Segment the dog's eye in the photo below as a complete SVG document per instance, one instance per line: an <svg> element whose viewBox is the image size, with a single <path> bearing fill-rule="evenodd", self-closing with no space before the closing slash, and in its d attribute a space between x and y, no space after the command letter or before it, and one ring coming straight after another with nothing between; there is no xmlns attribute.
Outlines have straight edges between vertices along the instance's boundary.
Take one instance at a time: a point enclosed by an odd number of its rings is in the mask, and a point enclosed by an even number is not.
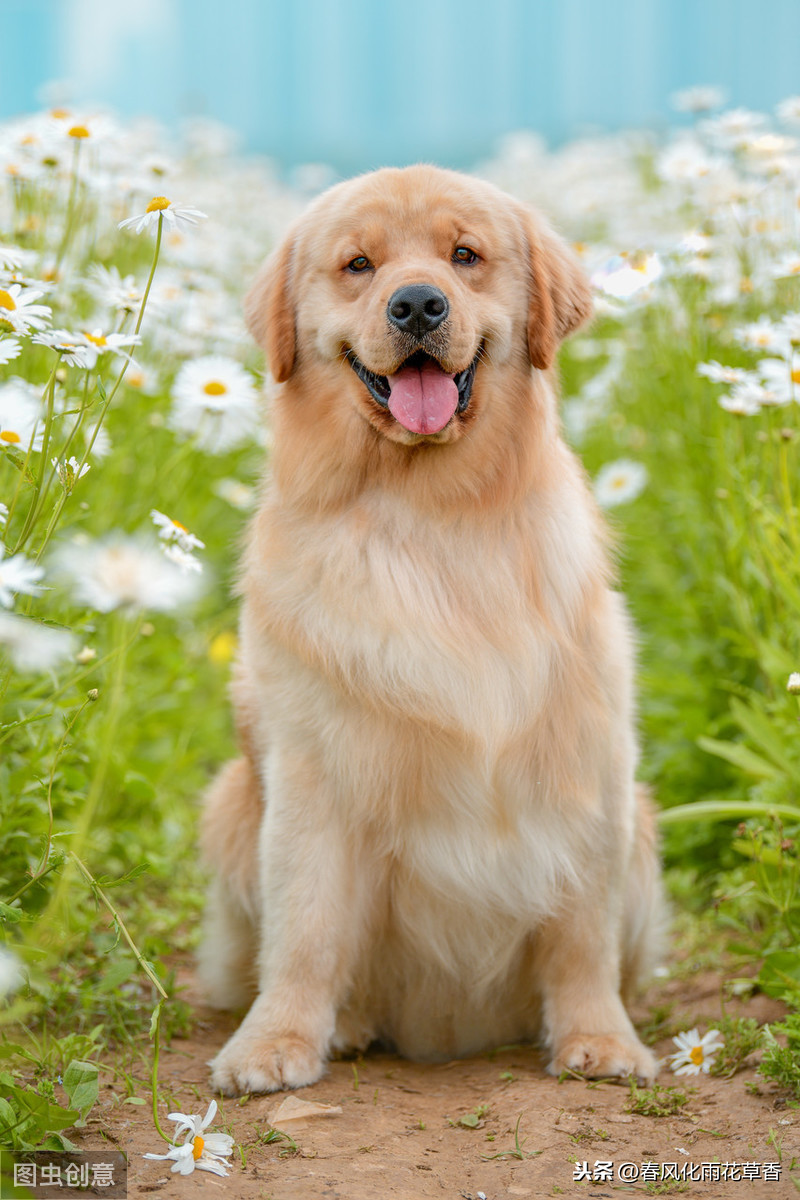
<svg viewBox="0 0 800 1200"><path fill-rule="evenodd" d="M371 267L372 265L369 259L365 256L359 255L349 262L347 269L354 273L360 273L365 271Z"/></svg>
<svg viewBox="0 0 800 1200"><path fill-rule="evenodd" d="M478 261L478 255L470 248L466 246L459 246L453 251L452 260L455 263L471 265Z"/></svg>

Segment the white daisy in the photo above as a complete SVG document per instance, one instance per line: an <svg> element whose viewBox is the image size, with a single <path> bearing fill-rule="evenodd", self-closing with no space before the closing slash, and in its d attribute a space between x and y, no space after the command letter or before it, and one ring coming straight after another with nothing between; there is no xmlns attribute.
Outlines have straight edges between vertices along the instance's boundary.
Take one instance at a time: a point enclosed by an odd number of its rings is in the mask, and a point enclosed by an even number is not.
<svg viewBox="0 0 800 1200"><path fill-rule="evenodd" d="M785 354L787 347L787 337L780 327L765 315L761 315L757 321L736 327L732 331L733 339L745 348L753 350L770 350Z"/></svg>
<svg viewBox="0 0 800 1200"><path fill-rule="evenodd" d="M210 355L183 364L173 386L173 405L169 418L169 426L185 436L194 435L200 448L217 453L225 452L251 438L257 431L257 393L252 377L236 360L220 355Z"/></svg>
<svg viewBox="0 0 800 1200"><path fill-rule="evenodd" d="M33 337L32 341L45 345L58 352L66 365L74 366L84 369L92 369L96 364L100 349L80 333L75 333L62 329L38 334Z"/></svg>
<svg viewBox="0 0 800 1200"><path fill-rule="evenodd" d="M790 694L800 694L800 672L794 672L790 674L787 682L786 689Z"/></svg>
<svg viewBox="0 0 800 1200"><path fill-rule="evenodd" d="M239 510L248 511L254 507L256 495L253 488L233 478L224 478L215 482L213 490L218 496Z"/></svg>
<svg viewBox="0 0 800 1200"><path fill-rule="evenodd" d="M1 502L0 503L0 527L5 526L8 516L9 511L7 505Z"/></svg>
<svg viewBox="0 0 800 1200"><path fill-rule="evenodd" d="M0 604L7 608L13 607L13 595L20 592L31 595L39 595L42 589L38 582L44 575L44 570L22 554L5 557L5 548L0 545Z"/></svg>
<svg viewBox="0 0 800 1200"><path fill-rule="evenodd" d="M125 358L130 357L122 351L127 348L141 343L141 337L133 334L125 335L118 333L103 333L102 329L96 328L90 332L84 331L83 336L97 351L99 356L106 353L113 353Z"/></svg>
<svg viewBox="0 0 800 1200"><path fill-rule="evenodd" d="M114 266L106 267L100 264L91 264L85 286L87 291L103 305L116 311L129 313L138 312L143 296L143 289L138 286L133 275L121 276L119 270Z"/></svg>
<svg viewBox="0 0 800 1200"><path fill-rule="evenodd" d="M601 507L612 507L635 499L643 491L648 479L646 468L641 463L623 459L606 465L599 471L594 482L594 494Z"/></svg>
<svg viewBox="0 0 800 1200"><path fill-rule="evenodd" d="M95 459L101 459L107 457L112 449L111 441L105 426L101 426L94 437L91 453ZM92 436L87 433L87 437Z"/></svg>
<svg viewBox="0 0 800 1200"><path fill-rule="evenodd" d="M196 582L170 564L155 547L134 538L114 534L104 539L83 545L64 545L54 556L56 569L71 582L75 601L105 613L120 608L132 610L150 609L168 611L187 604L196 597L198 590Z"/></svg>
<svg viewBox="0 0 800 1200"><path fill-rule="evenodd" d="M134 359L130 359L128 368L125 377L125 385L149 396L155 395L160 390L160 378L158 373L149 366L143 366Z"/></svg>
<svg viewBox="0 0 800 1200"><path fill-rule="evenodd" d="M192 1139L202 1136L206 1147L211 1153L226 1156L230 1155L235 1141L230 1135L212 1132L206 1133L207 1128L213 1120L217 1112L218 1107L216 1101L212 1099L205 1115L202 1119L199 1115L188 1115L177 1112L168 1115L169 1120L176 1123L175 1140L184 1134L190 1135Z"/></svg>
<svg viewBox="0 0 800 1200"><path fill-rule="evenodd" d="M781 278L800 277L800 254L792 252L785 255L772 266L770 273L775 278Z"/></svg>
<svg viewBox="0 0 800 1200"><path fill-rule="evenodd" d="M162 543L161 549L164 556L184 573L202 573L203 565L199 559L190 552L184 549L175 542L167 544Z"/></svg>
<svg viewBox="0 0 800 1200"><path fill-rule="evenodd" d="M740 108L728 110L717 117L702 123L703 131L723 144L733 148L745 145L763 129L766 119L763 114Z"/></svg>
<svg viewBox="0 0 800 1200"><path fill-rule="evenodd" d="M800 126L800 95L787 98L779 103L776 108L776 113L780 121L785 124Z"/></svg>
<svg viewBox="0 0 800 1200"><path fill-rule="evenodd" d="M718 1030L710 1030L701 1038L696 1027L688 1032L678 1034L672 1039L679 1051L668 1056L668 1060L674 1073L680 1075L692 1075L708 1073L716 1055L724 1047L724 1041Z"/></svg>
<svg viewBox="0 0 800 1200"><path fill-rule="evenodd" d="M693 136L676 138L659 156L656 165L657 174L667 183L694 183L707 177L718 164L718 160L711 157L705 148Z"/></svg>
<svg viewBox="0 0 800 1200"><path fill-rule="evenodd" d="M142 1156L152 1160L174 1160L171 1170L182 1175L189 1175L196 1169L209 1171L220 1176L227 1176L229 1164L218 1156L206 1152L202 1147L203 1139L199 1137L192 1142L187 1142L180 1146L171 1146L169 1152L162 1155L147 1153ZM194 1143L198 1144L202 1148L196 1153Z"/></svg>
<svg viewBox="0 0 800 1200"><path fill-rule="evenodd" d="M87 462L81 466L76 457L72 456L63 463L55 458L51 459L51 464L56 470L62 486L69 496L75 484L79 479L86 475L91 468Z"/></svg>
<svg viewBox="0 0 800 1200"><path fill-rule="evenodd" d="M758 374L768 394L761 402L762 406L769 407L783 406L791 403L795 400L797 392L797 386L800 382L800 370L792 369L785 359L777 359L767 358L760 361L757 368Z"/></svg>
<svg viewBox="0 0 800 1200"><path fill-rule="evenodd" d="M32 252L17 246L6 244L0 244L0 268L4 270L20 270L35 257Z"/></svg>
<svg viewBox="0 0 800 1200"><path fill-rule="evenodd" d="M591 281L594 287L608 295L618 299L627 299L643 289L662 275L663 269L659 256L653 252L653 254L619 255L612 259L592 275Z"/></svg>
<svg viewBox="0 0 800 1200"><path fill-rule="evenodd" d="M718 397L718 404L726 411L736 415L745 416L752 416L760 412L763 403L766 390L755 380L748 378L743 382L734 385L731 392Z"/></svg>
<svg viewBox="0 0 800 1200"><path fill-rule="evenodd" d="M26 451L33 435L33 449L37 452L41 450L43 431L37 427L42 411L41 399L37 390L25 381L15 377L4 384L0 384L0 448L19 448Z"/></svg>
<svg viewBox="0 0 800 1200"><path fill-rule="evenodd" d="M784 315L779 323L779 332L789 343L791 347L800 347L800 312L789 313Z"/></svg>
<svg viewBox="0 0 800 1200"><path fill-rule="evenodd" d="M194 535L182 524L153 508L150 513L151 518L158 531L159 538L165 541L176 543L184 550L190 552L197 548L205 548L205 544Z"/></svg>
<svg viewBox="0 0 800 1200"><path fill-rule="evenodd" d="M706 363L698 364L696 370L697 374L706 378L715 383L734 384L744 382L748 375L747 371L741 368L735 368L721 364L714 359Z"/></svg>
<svg viewBox="0 0 800 1200"><path fill-rule="evenodd" d="M197 224L200 219L206 219L206 214L192 207L177 205L164 196L153 197L144 213L127 219L119 223L119 229L135 227L135 231L138 235L145 229L157 227L160 219L171 229L185 226L189 227Z"/></svg>
<svg viewBox="0 0 800 1200"><path fill-rule="evenodd" d="M169 1115L168 1119L176 1123L175 1140L185 1134L185 1142L181 1146L173 1145L166 1155L144 1154L146 1158L162 1160L169 1159L175 1160L171 1171L186 1175L197 1169L207 1170L225 1177L229 1164L223 1160L231 1155L235 1140L229 1135L206 1130L217 1113L217 1102L212 1100L204 1118L177 1112Z"/></svg>
<svg viewBox="0 0 800 1200"><path fill-rule="evenodd" d="M16 358L21 352L21 343L16 339L12 337L0 337L0 365L4 365Z"/></svg>
<svg viewBox="0 0 800 1200"><path fill-rule="evenodd" d="M672 107L679 112L686 112L695 114L708 112L721 106L725 99L725 93L721 88L714 86L696 85L671 94L670 101Z"/></svg>
<svg viewBox="0 0 800 1200"><path fill-rule="evenodd" d="M74 656L77 643L73 635L67 630L53 627L15 613L0 611L0 645L6 648L15 667L22 672L40 672L49 671Z"/></svg>
<svg viewBox="0 0 800 1200"><path fill-rule="evenodd" d="M23 289L19 283L10 283L6 289L0 288L0 330L5 322L16 333L26 333L32 329L42 330L49 323L52 313L50 306L34 303L46 293L33 287Z"/></svg>
<svg viewBox="0 0 800 1200"><path fill-rule="evenodd" d="M23 981L23 974L20 962L14 954L4 948L0 948L0 1001L10 996L20 987Z"/></svg>

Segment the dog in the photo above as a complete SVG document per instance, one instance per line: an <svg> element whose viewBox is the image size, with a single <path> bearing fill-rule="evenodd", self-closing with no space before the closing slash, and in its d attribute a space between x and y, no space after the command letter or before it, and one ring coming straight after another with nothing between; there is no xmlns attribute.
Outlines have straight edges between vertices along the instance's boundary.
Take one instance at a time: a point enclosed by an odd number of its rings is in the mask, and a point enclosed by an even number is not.
<svg viewBox="0 0 800 1200"><path fill-rule="evenodd" d="M561 438L552 369L559 342L591 316L591 290L578 261L538 215L487 182L430 166L384 169L335 186L316 199L265 263L246 301L247 320L275 378L273 474L251 528L243 568L240 649L232 687L242 755L222 768L206 798L202 845L215 874L201 953L201 972L214 1005L250 1007L240 1027L211 1063L213 1087L229 1095L301 1087L319 1080L330 1057L381 1041L415 1060L450 1060L518 1040L542 1040L551 1072L654 1079L657 1062L635 1033L624 1002L654 953L662 906L652 813L636 784L631 631L621 597L612 587L608 540L581 466Z"/></svg>

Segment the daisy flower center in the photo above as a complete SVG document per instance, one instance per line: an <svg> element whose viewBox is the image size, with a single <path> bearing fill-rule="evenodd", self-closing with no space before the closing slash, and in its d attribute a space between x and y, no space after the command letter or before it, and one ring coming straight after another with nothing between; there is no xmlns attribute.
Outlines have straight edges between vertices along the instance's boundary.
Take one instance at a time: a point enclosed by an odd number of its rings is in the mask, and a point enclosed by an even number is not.
<svg viewBox="0 0 800 1200"><path fill-rule="evenodd" d="M13 311L17 308L15 301L7 291L0 289L0 308L3 308L9 311Z"/></svg>
<svg viewBox="0 0 800 1200"><path fill-rule="evenodd" d="M0 430L0 441L1 441L11 444L17 444L21 441L20 437L16 432L9 430Z"/></svg>
<svg viewBox="0 0 800 1200"><path fill-rule="evenodd" d="M700 1045L693 1047L689 1053L689 1057L692 1063L697 1066L701 1066L705 1059L704 1053L702 1048Z"/></svg>
<svg viewBox="0 0 800 1200"><path fill-rule="evenodd" d="M78 124L71 127L68 131L68 136L79 139L89 138L90 136L89 130L83 125Z"/></svg>
<svg viewBox="0 0 800 1200"><path fill-rule="evenodd" d="M90 333L84 333L87 340L99 347L103 347L107 345L107 341L104 335L94 335Z"/></svg>
<svg viewBox="0 0 800 1200"><path fill-rule="evenodd" d="M194 1160L198 1160L202 1155L205 1143L203 1138L198 1135L192 1140L192 1152Z"/></svg>
<svg viewBox="0 0 800 1200"><path fill-rule="evenodd" d="M794 368L791 373L791 378L792 382L796 384L800 384L800 368Z"/></svg>
<svg viewBox="0 0 800 1200"><path fill-rule="evenodd" d="M184 532L188 532L187 528L180 522L174 519L171 520L172 525L178 529Z"/></svg>
<svg viewBox="0 0 800 1200"><path fill-rule="evenodd" d="M65 120L69 115L69 110L62 108L53 108L50 113L51 117L57 120Z"/></svg>
<svg viewBox="0 0 800 1200"><path fill-rule="evenodd" d="M211 396L218 396L226 393L228 389L224 384L218 381L212 380L205 384L203 388L204 393Z"/></svg>
<svg viewBox="0 0 800 1200"><path fill-rule="evenodd" d="M170 206L170 200L163 196L158 196L153 198L147 206L146 211L148 213L164 210Z"/></svg>

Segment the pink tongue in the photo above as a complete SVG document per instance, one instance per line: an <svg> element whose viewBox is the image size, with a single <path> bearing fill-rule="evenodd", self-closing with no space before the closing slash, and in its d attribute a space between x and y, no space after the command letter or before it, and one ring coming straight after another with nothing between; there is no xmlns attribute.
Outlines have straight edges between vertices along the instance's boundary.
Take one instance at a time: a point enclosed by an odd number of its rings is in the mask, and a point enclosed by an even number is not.
<svg viewBox="0 0 800 1200"><path fill-rule="evenodd" d="M443 429L455 412L458 401L458 390L452 374L448 374L432 361L426 361L421 367L405 366L394 375L388 377L390 392L388 407L395 419L409 431L422 434L434 433Z"/></svg>

